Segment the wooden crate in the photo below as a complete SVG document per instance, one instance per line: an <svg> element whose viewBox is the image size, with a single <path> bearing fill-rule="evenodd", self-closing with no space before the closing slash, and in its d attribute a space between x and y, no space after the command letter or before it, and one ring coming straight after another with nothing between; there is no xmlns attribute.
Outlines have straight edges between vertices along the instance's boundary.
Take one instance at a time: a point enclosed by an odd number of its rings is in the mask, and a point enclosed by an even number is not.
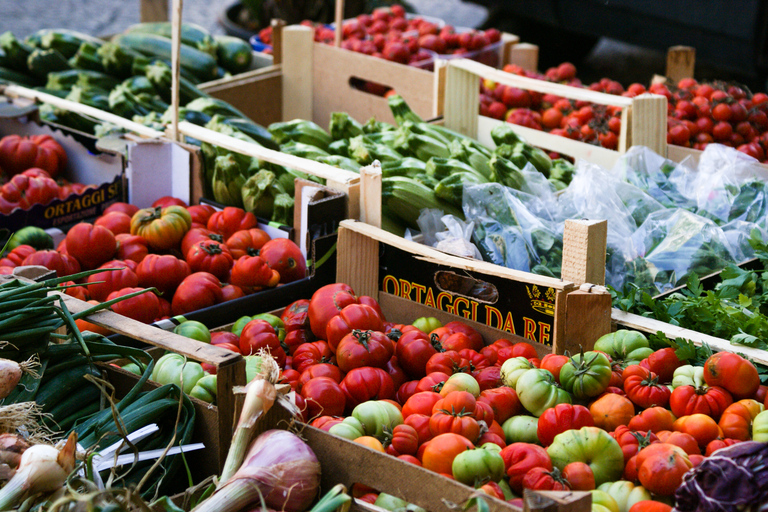
<svg viewBox="0 0 768 512"><path fill-rule="evenodd" d="M634 145L644 145L662 155L667 155L666 130L667 100L661 95L645 94L632 98L607 94L521 76L488 67L476 62L465 60L449 61L446 74L444 116L446 127L474 138L486 146L495 147L490 135L491 129L505 122L478 115L479 95L479 79L490 79L500 84L543 93L548 93L574 100L581 100L600 105L610 105L622 108L622 123L618 150L613 150L514 124L514 130L532 144L547 150L586 160L610 169L621 155Z"/></svg>

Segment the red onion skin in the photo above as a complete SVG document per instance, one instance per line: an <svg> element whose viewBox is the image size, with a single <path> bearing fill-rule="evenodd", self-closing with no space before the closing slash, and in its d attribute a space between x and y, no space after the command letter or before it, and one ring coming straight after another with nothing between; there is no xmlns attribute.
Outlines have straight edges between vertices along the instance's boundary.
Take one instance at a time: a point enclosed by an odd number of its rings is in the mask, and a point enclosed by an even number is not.
<svg viewBox="0 0 768 512"><path fill-rule="evenodd" d="M220 492L233 482L241 479L252 480L261 490L267 507L288 512L302 512L308 508L317 495L320 483L320 464L311 448L293 433L283 430L274 429L263 433L253 442L246 455L243 464L228 483L221 488Z"/></svg>

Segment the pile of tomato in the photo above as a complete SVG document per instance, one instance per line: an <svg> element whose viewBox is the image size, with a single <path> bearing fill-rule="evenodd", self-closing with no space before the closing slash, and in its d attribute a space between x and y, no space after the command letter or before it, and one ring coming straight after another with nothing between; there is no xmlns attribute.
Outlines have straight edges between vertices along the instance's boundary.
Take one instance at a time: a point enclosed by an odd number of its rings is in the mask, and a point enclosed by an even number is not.
<svg viewBox="0 0 768 512"><path fill-rule="evenodd" d="M46 204L55 199L66 199L73 194L82 194L87 190L96 186L70 182L60 177L67 165L67 154L63 147L51 135L39 135L24 137L17 135L7 135L0 140L0 214L8 214L19 208L26 210L35 204Z"/></svg>
<svg viewBox="0 0 768 512"><path fill-rule="evenodd" d="M691 78L682 79L676 84L655 83L646 88L643 84L634 83L625 88L618 82L604 78L585 87L577 77L575 65L565 62L542 73L527 71L516 65L507 65L503 70L519 75L627 97L633 97L647 92L665 96L668 101L667 141L671 144L702 150L711 142L736 148L764 163L768 152L768 94L762 92L753 94L735 84L721 83L700 83ZM621 108L599 105L563 98L553 94L543 94L484 80L481 85L480 114L535 129L616 150L621 124Z"/></svg>
<svg viewBox="0 0 768 512"><path fill-rule="evenodd" d="M311 299L294 302L282 312L283 339L263 320L251 320L242 333L251 352L268 347L284 370L282 379L294 388L297 404L313 426L481 489L490 495L519 505L523 489L593 491L593 511L668 511L684 475L719 448L750 439L768 441L768 412L763 413L767 387L761 385L755 365L735 353L722 352L711 355L701 367L679 359L674 348L653 349L643 334L622 330L602 337L591 351L572 356L548 354L541 358L533 344L500 339L486 345L478 332L459 320L442 325L435 318L421 318L408 326L387 321L375 299L357 296L346 284L332 284L319 289ZM379 496L374 489L355 486L355 496L373 503ZM228 341L242 348L243 343L233 338Z"/></svg>
<svg viewBox="0 0 768 512"><path fill-rule="evenodd" d="M16 266L39 265L55 271L61 277L73 275L85 270L104 269L85 278L63 284L68 294L87 301L105 302L148 288L155 288L157 293L144 293L111 305L113 310L125 316L147 323L200 309L306 277L306 261L297 245L286 238L270 239L269 235L258 227L258 221L252 213L233 207L217 211L209 205L188 206L178 198L166 197L157 200L150 208L142 209L126 203L114 203L92 224L83 222L72 227L56 249L35 249L35 240L23 240L0 260L0 273L11 273ZM97 326L80 321L82 329L103 332Z"/></svg>

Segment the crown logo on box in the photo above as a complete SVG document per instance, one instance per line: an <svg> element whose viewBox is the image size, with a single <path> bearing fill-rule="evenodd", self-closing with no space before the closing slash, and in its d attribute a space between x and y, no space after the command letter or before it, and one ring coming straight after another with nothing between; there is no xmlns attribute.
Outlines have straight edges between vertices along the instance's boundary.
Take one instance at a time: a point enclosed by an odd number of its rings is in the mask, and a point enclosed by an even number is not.
<svg viewBox="0 0 768 512"><path fill-rule="evenodd" d="M555 306L554 308L555 297L555 293L554 289L550 287L543 293L537 285L530 286L526 285L526 289L529 297L531 300L531 307L536 311L550 316L554 316Z"/></svg>

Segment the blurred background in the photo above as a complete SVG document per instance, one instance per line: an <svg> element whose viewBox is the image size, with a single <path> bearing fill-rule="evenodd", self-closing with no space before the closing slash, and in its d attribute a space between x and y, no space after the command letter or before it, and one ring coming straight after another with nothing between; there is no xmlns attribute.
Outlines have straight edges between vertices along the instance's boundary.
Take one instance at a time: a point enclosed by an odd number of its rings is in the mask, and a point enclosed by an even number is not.
<svg viewBox="0 0 768 512"><path fill-rule="evenodd" d="M522 41L540 45L540 71L565 61L574 62L579 76L586 84L607 76L626 86L633 82L648 83L653 74L664 74L667 48L674 45L688 45L696 48L696 79L736 80L755 90L766 90L766 68L768 64L768 0L489 0L408 0L414 12L440 18L456 26L483 28L493 27L519 35ZM139 1L93 0L0 0L0 33L9 30L22 37L41 28L68 28L96 35L114 34L139 21ZM236 0L184 0L183 21L198 24L215 33L225 33L221 19ZM347 0L348 11L373 0ZM244 0L259 3L263 0Z"/></svg>

